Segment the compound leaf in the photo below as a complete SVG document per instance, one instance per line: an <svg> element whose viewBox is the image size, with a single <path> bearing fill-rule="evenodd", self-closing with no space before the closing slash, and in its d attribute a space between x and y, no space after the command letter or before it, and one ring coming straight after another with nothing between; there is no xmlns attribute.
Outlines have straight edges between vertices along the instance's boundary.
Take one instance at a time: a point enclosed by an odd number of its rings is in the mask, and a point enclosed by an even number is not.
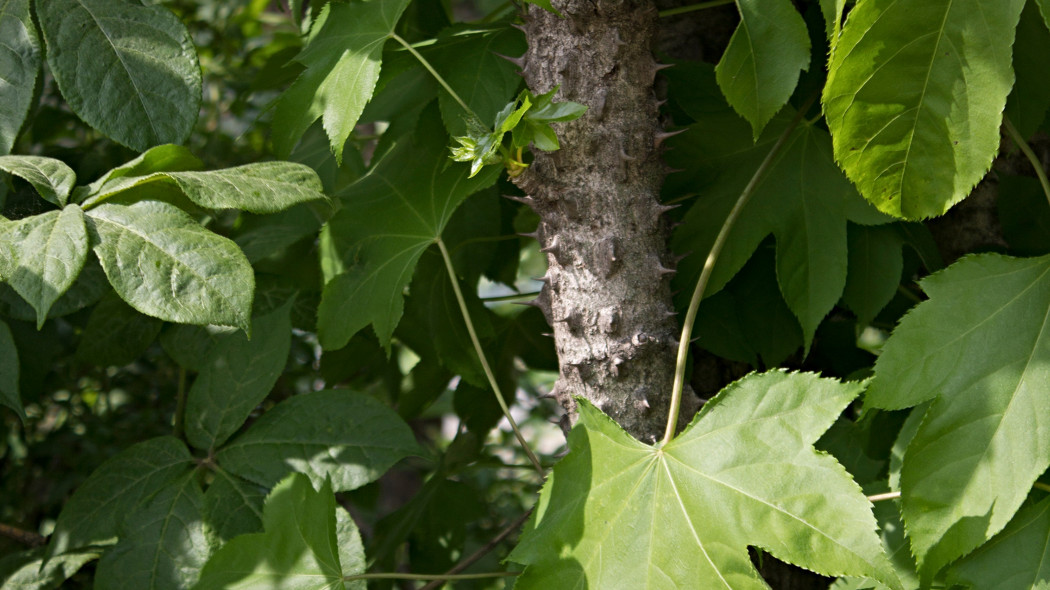
<svg viewBox="0 0 1050 590"><path fill-rule="evenodd" d="M265 487L271 486L293 470L307 475L316 483L329 480L336 491L350 490L375 480L397 461L419 451L412 434L406 423L391 409L366 395L344 390L324 390L287 399L268 411L243 434L217 453L217 459L221 467L232 473Z"/></svg>
<svg viewBox="0 0 1050 590"><path fill-rule="evenodd" d="M943 214L950 206L964 198L988 170L998 149L1003 108L1014 81L1011 48L1024 0L1006 0L990 3L979 0L933 0L915 3L892 0L872 0L858 3L848 16L832 58L823 98L827 122L833 136L835 158L866 199L885 213L913 220Z"/></svg>
<svg viewBox="0 0 1050 590"><path fill-rule="evenodd" d="M30 13L30 0L0 0L0 39L5 40L0 47L0 98L0 156L10 152L32 104L36 83L40 75L42 62L40 39Z"/></svg>
<svg viewBox="0 0 1050 590"><path fill-rule="evenodd" d="M180 143L187 138L197 118L201 99L201 69L189 32L175 15L162 6L115 0L48 0L35 4L47 47L47 61L63 96L80 118L116 141L138 151L163 143Z"/></svg>
<svg viewBox="0 0 1050 590"><path fill-rule="evenodd" d="M812 375L771 372L751 375L725 389L709 403L683 433L662 448L639 443L585 401L579 401L580 421L570 435L570 454L556 465L543 490L532 522L508 560L527 565L515 588L730 588L735 590L768 588L749 559L747 546L757 546L784 560L826 575L868 575L900 588L880 545L871 506L857 485L833 458L811 447L861 389L859 384L844 384Z"/></svg>
<svg viewBox="0 0 1050 590"><path fill-rule="evenodd" d="M929 299L907 314L887 342L875 366L875 377L865 403L875 407L898 409L933 400L905 454L901 471L902 514L923 579L936 574L943 566L985 542L1004 527L1024 501L1037 477L1050 466L1050 401L1044 387L1050 380L1050 257L1019 259L993 254L968 257L920 282Z"/></svg>
<svg viewBox="0 0 1050 590"><path fill-rule="evenodd" d="M95 251L110 282L122 298L140 312L168 321L188 323L228 325L248 330L254 289L254 275L249 263L234 243L203 228L186 213L170 204L154 201L141 201L130 205L102 204L88 212L89 223L95 234Z"/></svg>

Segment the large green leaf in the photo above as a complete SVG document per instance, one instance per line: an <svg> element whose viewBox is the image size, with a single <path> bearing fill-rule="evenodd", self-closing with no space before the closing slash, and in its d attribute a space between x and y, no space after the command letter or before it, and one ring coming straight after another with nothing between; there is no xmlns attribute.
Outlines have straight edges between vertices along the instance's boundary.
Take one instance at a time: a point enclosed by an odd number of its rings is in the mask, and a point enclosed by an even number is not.
<svg viewBox="0 0 1050 590"><path fill-rule="evenodd" d="M238 535L252 533L262 530L263 504L267 489L248 482L217 467L215 471L215 478L204 494L204 516L210 527L222 540L226 541Z"/></svg>
<svg viewBox="0 0 1050 590"><path fill-rule="evenodd" d="M0 0L0 39L4 40L0 47L0 110L0 156L10 152L32 104L35 86L40 74L42 62L40 39L30 14L30 0Z"/></svg>
<svg viewBox="0 0 1050 590"><path fill-rule="evenodd" d="M321 118L337 160L341 160L343 147L374 90L380 71L383 46L390 37L401 14L410 0L370 0L347 3L326 4L312 28L308 43L296 60L306 66L306 70L284 94L277 106L273 124L274 145L278 154L288 155L312 123Z"/></svg>
<svg viewBox="0 0 1050 590"><path fill-rule="evenodd" d="M20 368L18 351L10 330L6 323L0 320L0 404L4 405L17 413L22 420L26 418L19 391L19 380Z"/></svg>
<svg viewBox="0 0 1050 590"><path fill-rule="evenodd" d="M38 156L0 156L0 169L23 179L30 183L44 199L60 207L64 206L76 180L75 172L61 161L56 159Z"/></svg>
<svg viewBox="0 0 1050 590"><path fill-rule="evenodd" d="M111 541L119 534L121 525L126 515L158 492L182 479L195 463L184 444L176 438L166 436L156 438L131 446L105 462L79 487L65 504L58 518L48 549L48 555L58 555L69 549Z"/></svg>
<svg viewBox="0 0 1050 590"><path fill-rule="evenodd" d="M270 392L285 367L291 343L291 329L290 312L293 301L288 301L282 307L253 321L251 341L244 334L237 332L221 336L208 351L205 363L187 395L186 416L186 439L193 447L209 451L214 449L240 428L251 412Z"/></svg>
<svg viewBox="0 0 1050 590"><path fill-rule="evenodd" d="M508 559L528 566L514 588L651 588L758 589L767 588L748 557L747 546L757 546L784 560L826 575L868 575L900 587L881 548L870 504L843 468L829 455L819 453L811 446L861 390L861 386L820 379L813 375L773 372L748 376L713 398L683 433L662 448L639 443L585 401L579 401L580 421L569 436L570 455L557 464L543 489L532 522Z"/></svg>
<svg viewBox="0 0 1050 590"><path fill-rule="evenodd" d="M185 147L173 144L165 144L150 148L133 159L121 165L111 169L89 185L77 187L73 193L74 202L83 203L88 197L102 193L108 192L108 186L122 182L127 178L147 176L157 172L171 172L203 169L203 162L197 158Z"/></svg>
<svg viewBox="0 0 1050 590"><path fill-rule="evenodd" d="M329 222L328 229L343 260L356 263L326 284L319 310L318 336L325 349L340 349L359 330L371 323L382 344L388 348L391 336L403 312L403 291L410 281L420 255L438 238L458 205L468 196L494 182L499 172L495 166L468 180L469 167L448 162L444 135L429 124L415 138L406 138L366 176L346 189L341 208Z"/></svg>
<svg viewBox="0 0 1050 590"><path fill-rule="evenodd" d="M951 566L947 578L950 582L981 590L1018 590L1022 589L1045 590L1050 587L1050 498L1044 497L1041 501L1033 502L1021 509L1006 527L988 543Z"/></svg>
<svg viewBox="0 0 1050 590"><path fill-rule="evenodd" d="M890 410L933 400L904 457L901 478L903 516L920 571L926 579L948 563L977 547L1004 527L1023 502L1036 478L1050 466L1050 398L1046 394L1046 383L1050 382L1050 257L1015 259L995 254L967 257L920 283L930 298L907 315L889 338L875 366L875 378L865 403Z"/></svg>
<svg viewBox="0 0 1050 590"><path fill-rule="evenodd" d="M59 211L52 211L23 219L11 230L16 258L7 262L12 267L4 270L10 275L3 277L19 295L35 309L37 327L42 326L52 306L74 283L84 266L88 251L88 238L83 212L79 206L71 204Z"/></svg>
<svg viewBox="0 0 1050 590"><path fill-rule="evenodd" d="M730 105L751 124L754 139L758 138L767 123L787 102L794 90L802 70L808 69L810 58L810 42L805 22L790 0L736 0L741 19L716 69L717 81Z"/></svg>
<svg viewBox="0 0 1050 590"><path fill-rule="evenodd" d="M140 312L169 321L186 323L227 325L249 330L254 284L253 272L247 260L234 243L204 229L186 213L169 204L153 201L142 201L129 206L104 204L87 212L89 224L97 238L94 248L109 280L121 297Z"/></svg>
<svg viewBox="0 0 1050 590"><path fill-rule="evenodd" d="M201 569L211 552L213 543L202 519L203 494L195 472L189 472L160 490L149 500L128 514L121 528L119 543L105 552L99 562L94 581L95 590L170 590L190 588L197 580Z"/></svg>
<svg viewBox="0 0 1050 590"><path fill-rule="evenodd" d="M232 473L268 488L294 470L308 475L316 484L329 479L337 491L354 489L375 480L401 458L420 452L411 431L403 420L391 409L366 395L345 390L324 390L287 399L268 411L243 434L217 453L216 457L221 467Z"/></svg>
<svg viewBox="0 0 1050 590"><path fill-rule="evenodd" d="M160 333L163 323L155 318L138 313L111 291L93 309L82 334L76 355L82 361L99 366L121 366L131 363L142 354Z"/></svg>
<svg viewBox="0 0 1050 590"><path fill-rule="evenodd" d="M867 200L889 214L914 220L939 215L966 196L985 174L998 150L1001 116L1014 78L1011 66L1011 47L1024 0L926 0L920 1L870 0L860 3L850 12L833 56L823 99L827 121L832 133L836 158Z"/></svg>
<svg viewBox="0 0 1050 590"><path fill-rule="evenodd" d="M345 549L354 547L357 532L351 521L345 518L338 524L335 496L329 483L323 483L319 491L314 491L308 478L300 474L291 474L277 485L266 499L263 519L265 532L240 536L233 539L216 552L203 569L197 590L210 590L218 588L229 590L331 590L364 589L364 582L348 584L342 580L343 576L363 573L364 557L359 538L356 542L357 553L347 555Z"/></svg>
<svg viewBox="0 0 1050 590"><path fill-rule="evenodd" d="M86 198L84 207L92 206L108 199L117 198L133 190L136 199L147 198L151 189L162 191L170 187L175 189L199 206L210 209L239 209L257 213L273 213L303 202L326 199L320 180L315 172L307 166L291 162L262 162L225 169L210 171L183 171L159 172L143 176L124 176L116 179L110 178L98 188L98 192Z"/></svg>
<svg viewBox="0 0 1050 590"><path fill-rule="evenodd" d="M70 553L52 557L45 561L43 548L17 553L11 553L0 559L0 590L51 590L61 587L64 581L71 577L83 566L99 557L97 552L90 551Z"/></svg>
<svg viewBox="0 0 1050 590"><path fill-rule="evenodd" d="M109 137L138 151L163 143L181 143L187 138L197 118L201 97L201 72L196 53L188 32L175 15L161 5L145 5L127 0L46 0L35 5L47 46L47 61L63 96L80 118Z"/></svg>

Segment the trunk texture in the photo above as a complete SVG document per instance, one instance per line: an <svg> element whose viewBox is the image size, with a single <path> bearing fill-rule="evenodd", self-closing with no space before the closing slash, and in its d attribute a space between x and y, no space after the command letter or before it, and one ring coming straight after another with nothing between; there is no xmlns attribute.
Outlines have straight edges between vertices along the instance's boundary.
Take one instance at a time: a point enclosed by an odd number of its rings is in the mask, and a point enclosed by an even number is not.
<svg viewBox="0 0 1050 590"><path fill-rule="evenodd" d="M590 108L580 120L556 126L562 149L550 153L536 152L534 162L516 181L542 219L537 236L548 256L549 268L538 303L553 326L561 373L553 394L574 415L574 395L588 399L640 440L651 442L662 436L668 409L678 331L668 283L676 262L667 249L668 226L658 194L664 173L659 147L665 135L658 125L658 106L652 86L659 67L650 52L657 28L655 5L645 2L605 0L557 0L553 3L564 19L529 4L525 27L529 46L522 71L529 88L538 94L560 86L556 100L580 102ZM690 417L697 407L691 393L682 413Z"/></svg>

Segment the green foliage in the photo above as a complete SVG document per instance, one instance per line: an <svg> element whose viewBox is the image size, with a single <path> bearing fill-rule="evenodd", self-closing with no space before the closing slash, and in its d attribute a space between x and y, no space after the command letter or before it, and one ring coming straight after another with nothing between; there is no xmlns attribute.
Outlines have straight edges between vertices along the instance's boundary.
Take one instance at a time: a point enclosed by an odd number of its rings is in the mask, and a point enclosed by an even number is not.
<svg viewBox="0 0 1050 590"><path fill-rule="evenodd" d="M39 33L31 21L30 0L3 0L0 4L0 37L6 41L0 51L0 76L5 82L0 89L0 156L10 153L12 147L26 119L33 102L34 90L40 75L42 59L41 43Z"/></svg>

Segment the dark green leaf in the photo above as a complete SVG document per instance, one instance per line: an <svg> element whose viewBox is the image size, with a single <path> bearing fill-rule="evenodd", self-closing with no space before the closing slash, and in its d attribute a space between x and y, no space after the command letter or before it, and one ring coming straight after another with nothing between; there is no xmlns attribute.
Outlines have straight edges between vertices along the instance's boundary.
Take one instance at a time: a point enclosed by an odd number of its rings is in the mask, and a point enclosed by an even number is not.
<svg viewBox="0 0 1050 590"><path fill-rule="evenodd" d="M470 180L465 166L448 163L442 133L421 133L421 137L405 139L364 178L347 188L341 208L329 222L329 228L343 261L353 261L357 263L326 284L319 310L318 338L326 349L341 348L360 329L371 323L385 348L403 312L403 291L410 281L416 264L425 249L434 243L463 199L494 182L499 172L494 168Z"/></svg>
<svg viewBox="0 0 1050 590"><path fill-rule="evenodd" d="M217 461L226 470L265 487L271 486L292 471L308 474L312 481L320 483L329 478L336 491L350 490L375 480L400 459L419 452L410 428L391 409L366 395L344 390L327 390L308 394L297 395L282 402L267 412L247 431L217 453Z"/></svg>
<svg viewBox="0 0 1050 590"><path fill-rule="evenodd" d="M238 227L240 232L233 239L242 250L249 261L255 262L276 254L307 236L316 236L324 221L323 217L308 204L302 204L273 215L264 216L243 215Z"/></svg>
<svg viewBox="0 0 1050 590"><path fill-rule="evenodd" d="M266 493L265 489L226 472L220 468L216 470L215 479L204 494L204 516L208 524L223 541L227 541L239 535L262 531L263 504Z"/></svg>
<svg viewBox="0 0 1050 590"><path fill-rule="evenodd" d="M249 263L234 243L204 229L188 215L174 206L162 202L142 201L129 206L104 204L88 212L89 223L97 236L94 248L110 282L121 297L140 312L169 321L189 323L229 325L249 330L250 313L254 287L254 277Z"/></svg>
<svg viewBox="0 0 1050 590"><path fill-rule="evenodd" d="M952 565L948 572L948 581L975 589L986 590L1043 589L1050 585L1050 498L1044 497L1041 501L1033 502L1022 508L1004 529L981 548Z"/></svg>
<svg viewBox="0 0 1050 590"><path fill-rule="evenodd" d="M1016 81L1006 102L1005 115L1025 139L1033 136L1044 120L1047 111L1050 106L1050 77L1045 75L1043 56L1050 55L1050 31L1039 13L1038 8L1033 2L1026 2L1016 33L1016 41L1013 48L1013 64L1016 75Z"/></svg>
<svg viewBox="0 0 1050 590"><path fill-rule="evenodd" d="M94 589L99 590L162 590L190 588L197 580L201 569L211 552L213 544L202 519L203 495L195 473L191 472L161 489L150 499L128 514L120 531L120 542L105 552L99 562L94 581Z"/></svg>
<svg viewBox="0 0 1050 590"><path fill-rule="evenodd" d="M1001 116L1014 79L1011 64L1011 47L1024 0L1003 0L989 4L980 0L930 0L916 4L884 0L860 2L850 13L829 66L830 72L823 99L827 121L833 135L835 157L866 198L885 213L910 219L920 219L941 214L964 197L985 174L998 150Z"/></svg>
<svg viewBox="0 0 1050 590"><path fill-rule="evenodd" d="M20 368L18 351L10 330L6 323L0 320L0 403L11 409L24 421L26 417L20 397L19 378Z"/></svg>
<svg viewBox="0 0 1050 590"><path fill-rule="evenodd" d="M44 199L60 207L65 205L76 180L75 172L61 161L51 158L36 156L0 156L0 170L4 171L19 177L30 183Z"/></svg>
<svg viewBox="0 0 1050 590"><path fill-rule="evenodd" d="M61 587L63 583L87 563L98 558L99 553L86 551L53 556L45 562L43 549L35 549L24 552L9 554L0 559L0 590L52 590Z"/></svg>
<svg viewBox="0 0 1050 590"><path fill-rule="evenodd" d="M187 138L196 120L201 100L201 72L196 52L187 30L169 10L159 5L146 6L120 0L47 0L35 4L47 47L47 61L65 100L84 121L118 142L138 151L163 143L181 143Z"/></svg>
<svg viewBox="0 0 1050 590"><path fill-rule="evenodd" d="M901 249L906 240L896 225L874 226L849 225L848 235L849 267L845 288L842 295L843 303L856 314L859 326L869 325L883 308L892 300L902 279L903 263Z"/></svg>
<svg viewBox="0 0 1050 590"><path fill-rule="evenodd" d="M1012 253L1024 256L1041 255L1050 253L1050 210L1047 206L1047 198L1038 180L1030 177L999 174L999 192L997 200L999 221L1002 227L1002 235L1010 246Z"/></svg>
<svg viewBox="0 0 1050 590"><path fill-rule="evenodd" d="M948 563L974 549L1003 528L1023 502L1036 478L1050 466L1050 399L1045 394L1045 383L1050 382L1047 322L1050 309L1050 257L1016 259L990 254L965 258L943 271L924 279L921 284L929 298L907 315L889 338L875 366L875 378L865 403L888 409L902 408L933 400L904 457L901 478L903 516L922 577L927 580Z"/></svg>
<svg viewBox="0 0 1050 590"><path fill-rule="evenodd" d="M208 361L208 356L213 346L221 339L232 332L232 329L215 326L201 326L177 324L168 326L161 335L160 342L166 353L182 368L193 371L201 371Z"/></svg>
<svg viewBox="0 0 1050 590"><path fill-rule="evenodd" d="M0 85L0 157L10 152L32 104L35 87L41 71L42 60L40 39L30 14L30 0L0 0L0 39L5 40L0 47L0 78L4 83Z"/></svg>
<svg viewBox="0 0 1050 590"><path fill-rule="evenodd" d="M360 554L347 555L354 561L343 565L337 532L336 504L331 485L325 481L319 492L315 492L308 478L300 474L291 474L277 485L267 498L264 508L264 532L237 537L218 550L204 567L197 590L225 589L230 590L273 590L286 589L307 590L344 590L349 587L342 581L342 576L361 573L365 558ZM344 520L344 537L354 537L357 530L351 530L352 521Z"/></svg>
<svg viewBox="0 0 1050 590"><path fill-rule="evenodd" d="M220 445L239 429L252 411L268 394L285 368L290 347L291 335L290 312L292 301L288 301L277 310L253 320L251 341L243 333L237 332L220 337L208 351L205 361L187 396L186 417L186 439L193 447L211 451Z"/></svg>
<svg viewBox="0 0 1050 590"><path fill-rule="evenodd" d="M85 262L83 269L70 288L53 303L47 317L54 318L68 315L96 303L111 289L104 271L96 258L90 256ZM0 284L0 307L9 318L36 323L37 315L36 310L21 297L8 284Z"/></svg>
<svg viewBox="0 0 1050 590"><path fill-rule="evenodd" d="M79 487L65 504L58 518L47 553L52 556L61 554L70 549L111 541L119 534L121 525L126 515L158 492L182 479L193 466L193 458L184 444L176 438L167 436L153 439L131 446L105 462Z"/></svg>
<svg viewBox="0 0 1050 590"><path fill-rule="evenodd" d="M409 0L378 1L326 4L312 27L308 43L296 60L306 66L306 70L284 94L276 108L273 127L275 148L279 154L289 154L310 125L321 118L337 160L341 161L343 146L372 95L379 76L383 46L390 36Z"/></svg>
<svg viewBox="0 0 1050 590"><path fill-rule="evenodd" d="M100 366L122 366L133 362L156 339L163 325L161 321L137 312L113 293L102 299L92 312L81 338L76 354L81 361Z"/></svg>
<svg viewBox="0 0 1050 590"><path fill-rule="evenodd" d="M4 277L17 293L36 310L36 322L38 328L44 323L52 306L73 284L84 266L88 251L88 238L83 211L74 203L58 211L52 211L23 219L11 230L14 234L7 238L15 240L16 259L10 261L9 276Z"/></svg>
<svg viewBox="0 0 1050 590"><path fill-rule="evenodd" d="M808 69L810 57L810 42L805 22L789 0L737 0L736 4L740 12L741 20L716 68L717 80L730 105L751 124L754 139L758 139L769 120L785 105L795 89L801 71Z"/></svg>
<svg viewBox="0 0 1050 590"><path fill-rule="evenodd" d="M870 504L843 468L828 455L816 452L811 445L860 391L861 386L819 379L812 375L774 372L750 376L723 390L677 438L660 448L637 442L587 402L579 400L580 421L569 436L570 454L556 465L543 490L533 519L509 560L528 566L514 588L731 588L735 590L768 588L749 559L747 546L758 546L781 559L824 574L869 575L900 588L880 545Z"/></svg>

